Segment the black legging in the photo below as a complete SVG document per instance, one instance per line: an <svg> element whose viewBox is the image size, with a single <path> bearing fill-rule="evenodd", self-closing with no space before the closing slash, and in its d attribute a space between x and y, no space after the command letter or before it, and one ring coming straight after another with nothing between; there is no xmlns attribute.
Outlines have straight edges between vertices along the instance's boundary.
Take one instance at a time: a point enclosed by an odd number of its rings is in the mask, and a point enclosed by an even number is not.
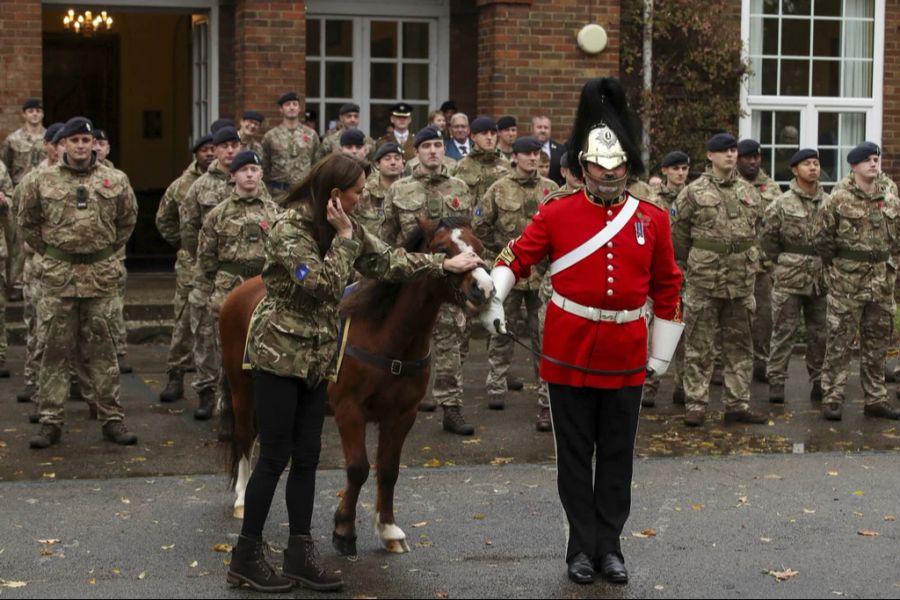
<svg viewBox="0 0 900 600"><path fill-rule="evenodd" d="M290 460L291 466L286 487L286 497L291 535L309 534L315 494L315 477L320 453L322 432L327 400L327 384L323 382L311 390L302 379L283 377L257 370L254 374L254 390L259 431L260 457L247 486L242 535L254 539L262 539L263 530L280 476Z"/></svg>

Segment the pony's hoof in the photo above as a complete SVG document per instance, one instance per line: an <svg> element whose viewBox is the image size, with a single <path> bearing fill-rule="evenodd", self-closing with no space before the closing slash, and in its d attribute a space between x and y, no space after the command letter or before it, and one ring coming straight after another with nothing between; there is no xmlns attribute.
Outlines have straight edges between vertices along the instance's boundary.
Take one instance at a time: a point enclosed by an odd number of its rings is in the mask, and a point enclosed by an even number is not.
<svg viewBox="0 0 900 600"><path fill-rule="evenodd" d="M357 556L356 536L346 536L333 532L332 544L336 551L343 556Z"/></svg>
<svg viewBox="0 0 900 600"><path fill-rule="evenodd" d="M383 540L382 542L385 550L391 553L401 554L410 552L410 548L406 540L407 539L395 539L391 540Z"/></svg>
<svg viewBox="0 0 900 600"><path fill-rule="evenodd" d="M244 506L242 505L240 506L235 506L233 510L233 517L237 519L243 519L244 517Z"/></svg>

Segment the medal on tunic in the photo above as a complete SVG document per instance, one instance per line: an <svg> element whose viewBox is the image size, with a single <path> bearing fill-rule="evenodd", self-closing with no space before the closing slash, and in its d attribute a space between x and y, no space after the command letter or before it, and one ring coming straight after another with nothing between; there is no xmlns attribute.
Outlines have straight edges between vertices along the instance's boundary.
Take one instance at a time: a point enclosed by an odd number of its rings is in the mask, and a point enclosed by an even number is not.
<svg viewBox="0 0 900 600"><path fill-rule="evenodd" d="M645 245L644 227L642 221L635 221L635 230L637 242L641 246Z"/></svg>

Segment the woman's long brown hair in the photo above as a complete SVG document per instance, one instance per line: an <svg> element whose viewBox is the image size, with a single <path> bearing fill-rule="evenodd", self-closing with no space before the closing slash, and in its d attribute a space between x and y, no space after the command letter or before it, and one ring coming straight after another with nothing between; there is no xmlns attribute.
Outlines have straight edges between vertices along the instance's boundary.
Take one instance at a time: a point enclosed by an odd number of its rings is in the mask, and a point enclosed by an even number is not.
<svg viewBox="0 0 900 600"><path fill-rule="evenodd" d="M290 193L285 203L285 207L295 207L305 203L309 208L313 223L313 233L319 250L320 256L324 256L330 247L336 232L334 228L327 220L327 205L332 189L346 190L354 186L364 171L359 162L351 157L338 153L332 153L314 165L306 178L295 188Z"/></svg>

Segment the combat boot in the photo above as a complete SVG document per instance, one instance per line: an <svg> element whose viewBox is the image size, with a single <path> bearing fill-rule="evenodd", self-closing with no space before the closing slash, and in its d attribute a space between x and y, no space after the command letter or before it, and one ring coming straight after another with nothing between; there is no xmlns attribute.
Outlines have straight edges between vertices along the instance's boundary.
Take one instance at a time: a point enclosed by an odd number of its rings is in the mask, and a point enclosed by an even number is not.
<svg viewBox="0 0 900 600"><path fill-rule="evenodd" d="M505 410L505 400L503 395L492 394L488 396L488 408L491 410Z"/></svg>
<svg viewBox="0 0 900 600"><path fill-rule="evenodd" d="M35 387L31 385L26 385L24 391L18 394L16 398L18 403L27 403L32 402L32 399L35 392Z"/></svg>
<svg viewBox="0 0 900 600"><path fill-rule="evenodd" d="M212 416L215 405L215 389L211 388L207 388L198 392L199 404L193 415L196 420L209 420Z"/></svg>
<svg viewBox="0 0 900 600"><path fill-rule="evenodd" d="M870 417L883 418L893 420L900 420L900 410L892 406L887 402L878 402L880 403L864 406L864 415Z"/></svg>
<svg viewBox="0 0 900 600"><path fill-rule="evenodd" d="M535 426L537 431L542 432L551 432L553 431L551 415L549 407L541 407Z"/></svg>
<svg viewBox="0 0 900 600"><path fill-rule="evenodd" d="M264 541L252 539L244 536L240 536L237 544L232 551L232 557L227 575L226 582L233 587L248 586L256 591L270 593L284 593L290 591L294 585L292 580L278 574L267 558L267 546Z"/></svg>
<svg viewBox="0 0 900 600"><path fill-rule="evenodd" d="M706 415L706 411L703 409L691 409L686 412L684 420L685 425L689 427L697 427L701 426L705 423Z"/></svg>
<svg viewBox="0 0 900 600"><path fill-rule="evenodd" d="M769 384L769 402L773 404L785 404L785 388L783 384Z"/></svg>
<svg viewBox="0 0 900 600"><path fill-rule="evenodd" d="M133 373L133 368L125 363L125 357L121 355L118 359L119 371L120 375L129 374Z"/></svg>
<svg viewBox="0 0 900 600"><path fill-rule="evenodd" d="M822 408L823 416L826 420L833 421L838 421L842 420L842 405L837 402L824 403Z"/></svg>
<svg viewBox="0 0 900 600"><path fill-rule="evenodd" d="M508 375L507 380L507 390L512 391L521 391L524 387L524 382L520 379Z"/></svg>
<svg viewBox="0 0 900 600"><path fill-rule="evenodd" d="M61 428L55 425L49 424L42 424L38 434L31 438L28 445L33 449L45 449L59 442L61 438Z"/></svg>
<svg viewBox="0 0 900 600"><path fill-rule="evenodd" d="M449 406L444 408L444 414L442 423L444 431L460 435L474 435L474 427L466 422L462 414L460 406Z"/></svg>
<svg viewBox="0 0 900 600"><path fill-rule="evenodd" d="M768 424L769 416L762 413L754 411L748 408L748 409L732 411L725 411L723 419L724 424L725 423Z"/></svg>
<svg viewBox="0 0 900 600"><path fill-rule="evenodd" d="M821 403L823 398L823 392L821 382L817 381L818 382L813 383L810 394L810 400L815 403Z"/></svg>
<svg viewBox="0 0 900 600"><path fill-rule="evenodd" d="M426 397L421 400L418 406L418 412L434 412L436 409L436 403L431 395L427 395Z"/></svg>
<svg viewBox="0 0 900 600"><path fill-rule="evenodd" d="M122 421L117 420L115 421L110 421L104 424L102 429L102 433L105 440L110 441L119 445L135 445L137 442L137 436L129 431Z"/></svg>
<svg viewBox="0 0 900 600"><path fill-rule="evenodd" d="M317 591L335 591L343 588L343 581L340 577L328 574L326 569L322 565L314 541L310 535L290 535L288 545L284 552L283 572L284 576L310 589Z"/></svg>
<svg viewBox="0 0 900 600"><path fill-rule="evenodd" d="M170 370L168 373L169 380L164 390L160 393L159 398L161 402L168 403L175 402L184 398L184 372L177 370Z"/></svg>
<svg viewBox="0 0 900 600"><path fill-rule="evenodd" d="M7 369L3 367L0 367L0 378L10 378L11 376L11 372Z"/></svg>
<svg viewBox="0 0 900 600"><path fill-rule="evenodd" d="M652 408L656 406L656 402L657 390L652 390L644 389L642 392L641 402L641 406L647 408Z"/></svg>
<svg viewBox="0 0 900 600"><path fill-rule="evenodd" d="M34 412L30 413L28 416L28 420L30 424L36 424L40 422L40 413L38 409L36 408Z"/></svg>

